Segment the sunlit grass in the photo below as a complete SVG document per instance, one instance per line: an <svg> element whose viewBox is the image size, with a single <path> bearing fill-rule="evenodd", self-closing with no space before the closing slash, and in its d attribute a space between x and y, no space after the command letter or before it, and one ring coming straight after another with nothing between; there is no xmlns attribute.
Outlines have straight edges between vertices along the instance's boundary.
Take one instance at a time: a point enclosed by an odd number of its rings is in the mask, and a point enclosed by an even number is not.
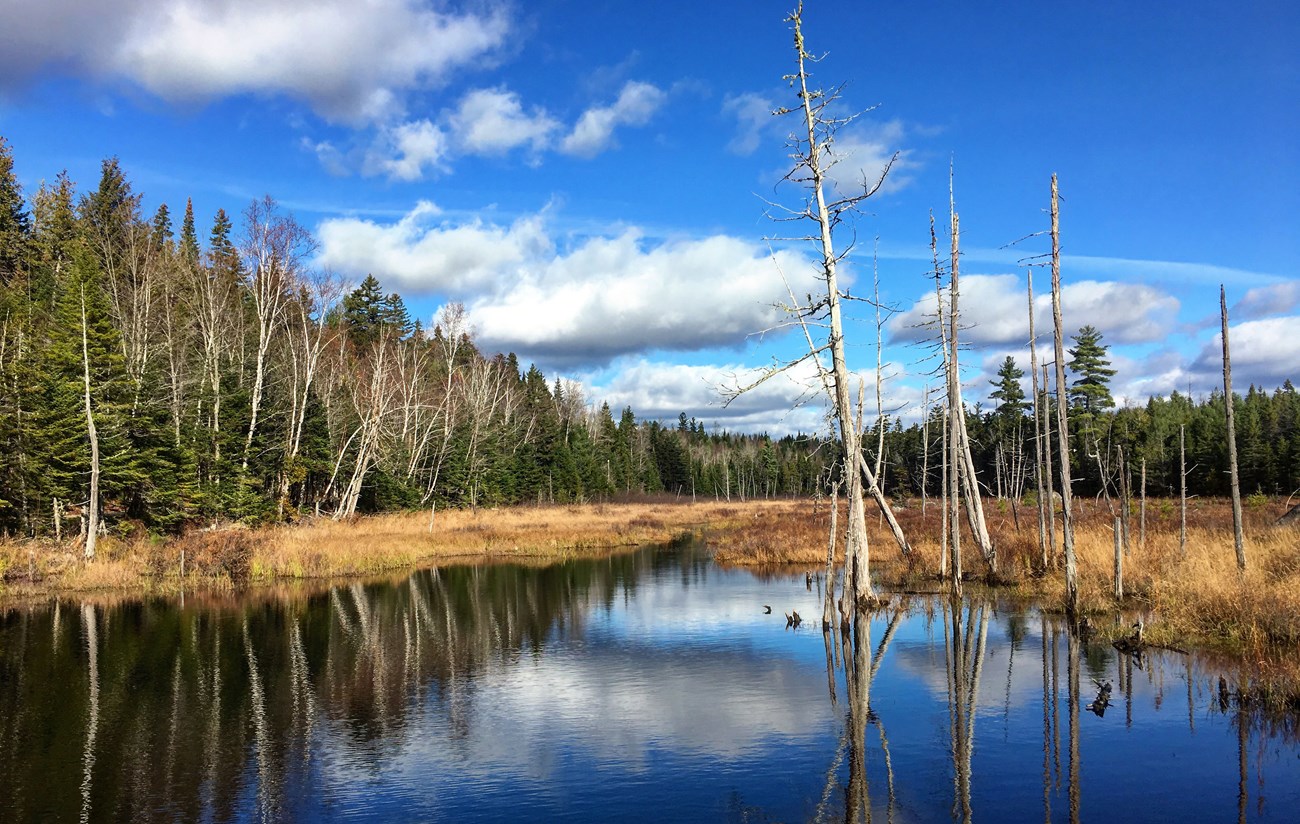
<svg viewBox="0 0 1300 824"><path fill-rule="evenodd" d="M82 561L78 542L0 541L0 572L4 597L15 598L59 591L87 591L107 589L173 589L197 586L226 588L243 583L365 575L456 560L510 559L535 561L558 560L670 540L681 533L705 529L724 529L780 504L773 502L752 502L741 505L713 501L696 503L668 499L648 502L515 507L492 509L438 511L431 521L429 511L364 517L340 523L324 517L290 525L251 530L235 525L193 532L166 542L141 535L132 540L103 537L95 561Z"/></svg>

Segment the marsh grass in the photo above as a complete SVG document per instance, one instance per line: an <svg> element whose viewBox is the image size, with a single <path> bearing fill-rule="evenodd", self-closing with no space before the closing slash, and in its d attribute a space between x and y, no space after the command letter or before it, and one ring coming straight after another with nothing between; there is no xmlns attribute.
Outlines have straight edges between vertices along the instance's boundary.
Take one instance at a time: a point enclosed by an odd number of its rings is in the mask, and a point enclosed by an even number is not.
<svg viewBox="0 0 1300 824"><path fill-rule="evenodd" d="M1245 512L1248 570L1240 574L1235 561L1230 504L1225 500L1199 499L1189 502L1187 551L1180 549L1177 501L1149 501L1145 544L1140 544L1137 511L1131 512L1129 553L1124 557L1125 598L1118 602L1113 595L1114 542L1112 513L1103 501L1084 500L1076 513L1075 530L1082 611L1093 614L1136 613L1145 617L1148 641L1159 644L1223 650L1250 659L1263 684L1278 679L1291 685L1289 694L1300 694L1300 529L1273 525L1285 509L1281 502L1253 503ZM716 558L723 563L764 566L784 562L814 568L824 565L830 512L790 503L785 511L769 510L718 537ZM999 581L1006 590L1054 610L1064 606L1064 570L1059 562L1042 569L1035 509L1022 506L1014 515L1009 506L988 505L989 526L999 553ZM918 501L907 501L895 510L915 553L905 560L885 526L869 511L868 528L873 576L888 587L906 588L937 583L942 509L932 502L922 517ZM963 526L963 569L967 580L985 579L986 570ZM1127 633L1129 624L1098 621L1102 635ZM1060 553L1059 516L1057 546Z"/></svg>
<svg viewBox="0 0 1300 824"><path fill-rule="evenodd" d="M451 561L511 560L548 561L599 554L613 549L665 542L685 532L728 529L745 518L784 505L776 502L752 502L739 506L723 503L684 503L673 499L615 504L596 504L437 511L431 530L428 511L363 517L343 522L320 518L291 525L251 530L234 524L196 531L165 541L137 531L129 538L112 536L101 539L96 560L83 562L77 542L0 541L0 591L6 599L47 595L57 592L111 590L173 591L181 588L204 587L226 590L249 583L363 576Z"/></svg>

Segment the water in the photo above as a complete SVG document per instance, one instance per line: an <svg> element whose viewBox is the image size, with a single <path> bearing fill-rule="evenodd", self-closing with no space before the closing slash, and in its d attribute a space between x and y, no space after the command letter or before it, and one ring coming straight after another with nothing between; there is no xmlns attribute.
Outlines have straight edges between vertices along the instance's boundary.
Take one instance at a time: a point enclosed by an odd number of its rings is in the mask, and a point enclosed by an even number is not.
<svg viewBox="0 0 1300 824"><path fill-rule="evenodd" d="M318 591L265 589L240 596L57 605L9 612L0 621L0 820L461 820L709 821L1294 820L1300 805L1300 751L1294 719L1268 717L1220 700L1214 667L1173 652L1134 662L1106 645L1080 645L1048 616L995 603L919 598L875 615L856 643L823 637L818 619L788 630L782 611L820 616L818 593L799 574L762 577L714 567L700 545L688 544L536 569L513 566L454 567ZM1099 691L1093 680L1114 684L1104 716L1088 711Z"/></svg>

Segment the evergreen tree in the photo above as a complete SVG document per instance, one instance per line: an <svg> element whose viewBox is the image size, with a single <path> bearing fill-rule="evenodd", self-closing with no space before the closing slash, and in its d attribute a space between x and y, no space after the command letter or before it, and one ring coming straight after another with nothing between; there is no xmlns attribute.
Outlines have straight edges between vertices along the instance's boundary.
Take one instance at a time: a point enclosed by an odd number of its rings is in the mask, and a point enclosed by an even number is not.
<svg viewBox="0 0 1300 824"><path fill-rule="evenodd" d="M368 274L359 286L342 299L343 317L347 325L348 337L355 346L364 347L375 342L379 337L382 331L393 323L394 307L390 299L397 296L385 296L378 281L372 274ZM403 304L401 311L406 312Z"/></svg>
<svg viewBox="0 0 1300 824"><path fill-rule="evenodd" d="M197 265L200 255L200 251L195 228L195 222L193 210L192 199L187 198L181 231L180 250L183 260L191 266Z"/></svg>
<svg viewBox="0 0 1300 824"><path fill-rule="evenodd" d="M1007 356L997 373L997 379L990 382L995 388L990 397L998 401L996 413L1001 417L1016 419L1029 405L1025 399L1025 394L1019 381L1025 376L1023 370L1017 367L1015 360L1012 356Z"/></svg>
<svg viewBox="0 0 1300 824"><path fill-rule="evenodd" d="M29 252L28 247L31 237L31 222L25 206L21 188L14 173L12 153L6 140L0 136L0 287L14 284L25 265Z"/></svg>
<svg viewBox="0 0 1300 824"><path fill-rule="evenodd" d="M151 244L155 249L163 249L173 240L174 236L169 209L165 203L159 206L151 222L151 232L150 236Z"/></svg>
<svg viewBox="0 0 1300 824"><path fill-rule="evenodd" d="M1067 351L1071 358L1067 366L1076 377L1068 391L1072 404L1084 414L1090 416L1115 405L1109 389L1109 381L1117 372L1110 367L1110 361L1107 357L1108 347L1101 344L1102 334L1091 325L1083 326L1072 338L1076 345Z"/></svg>

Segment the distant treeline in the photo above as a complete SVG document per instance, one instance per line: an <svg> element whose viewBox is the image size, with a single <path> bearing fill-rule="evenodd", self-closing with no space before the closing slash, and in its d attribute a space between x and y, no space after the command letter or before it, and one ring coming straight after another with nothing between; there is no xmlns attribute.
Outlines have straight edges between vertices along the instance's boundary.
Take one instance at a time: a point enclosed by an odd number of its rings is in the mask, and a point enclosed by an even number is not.
<svg viewBox="0 0 1300 824"><path fill-rule="evenodd" d="M370 276L353 289L312 266L316 240L270 199L253 202L236 221L219 209L202 243L188 201L176 227L166 204L148 218L116 159L105 160L97 188L80 194L64 173L26 199L14 175L11 151L0 137L0 535L73 534L91 491L92 442L98 445L99 496L110 527L170 532L213 520L275 521L310 512L340 516L403 508L601 500L650 492L725 498L812 494L826 488L835 447L810 436L781 438L713 432L684 415L667 425L590 403L572 381L549 382L536 367L522 368L513 355L481 353L461 307L446 306L430 329L410 318L402 299ZM1145 458L1152 493L1177 492L1179 425L1185 425L1189 491L1217 495L1227 490L1222 396L1197 403L1177 395L1135 409L1095 410L1089 400L1072 440L1081 492L1115 482L1117 445L1134 473ZM1237 410L1243 490L1285 494L1300 486L1300 401L1290 383L1271 395L1251 388ZM1023 397L1012 397L990 413L967 410L980 479L993 495L1032 489L1032 426ZM939 489L942 427L885 422L885 491L907 495ZM874 458L876 437L864 442Z"/></svg>
<svg viewBox="0 0 1300 824"><path fill-rule="evenodd" d="M111 529L138 524L160 533L223 518L265 522L315 512L340 516L399 508L593 500L655 492L725 496L807 494L815 490L827 459L808 441L706 432L692 420L666 426L588 403L576 383L547 380L536 367L521 368L514 356L480 353L461 307L446 307L430 330L410 318L400 295L384 293L373 276L352 289L312 266L315 238L269 199L252 203L237 220L220 210L202 243L188 201L176 228L165 204L148 218L116 159L105 160L97 188L81 195L64 173L26 200L17 182L8 145L0 138L0 533L18 536L74 534L90 493L92 442L98 446L99 498Z"/></svg>
<svg viewBox="0 0 1300 824"><path fill-rule="evenodd" d="M1199 401L1180 393L1149 399L1145 405L1088 412L1081 406L1071 407L1071 463L1074 492L1087 495L1117 494L1122 473L1128 475L1133 496L1138 495L1144 463L1149 496L1177 496L1180 491L1180 466L1185 465L1188 495L1228 496L1229 485L1224 396L1220 390ZM1287 496L1300 490L1300 394L1288 380L1273 393L1251 386L1244 396L1233 392L1242 495ZM992 411L966 410L974 461L982 483L990 495L1007 496L1034 491L1034 426L1030 411L1003 403ZM943 409L935 406L927 426L919 423L904 427L897 421L885 422L885 490L896 495L920 495L924 471L929 495L941 493ZM879 429L865 439L865 446L874 453ZM1050 442L1056 467L1056 436L1053 428ZM1183 454L1180 463L1180 430Z"/></svg>

